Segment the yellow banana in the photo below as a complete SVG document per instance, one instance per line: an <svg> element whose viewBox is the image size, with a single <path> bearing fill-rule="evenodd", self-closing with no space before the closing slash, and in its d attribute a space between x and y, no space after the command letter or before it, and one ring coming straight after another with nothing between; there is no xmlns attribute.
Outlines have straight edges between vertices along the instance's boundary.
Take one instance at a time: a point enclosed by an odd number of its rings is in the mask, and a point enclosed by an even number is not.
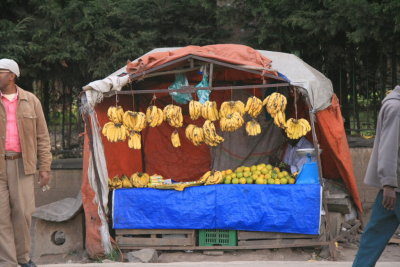
<svg viewBox="0 0 400 267"><path fill-rule="evenodd" d="M286 128L285 130L288 137L292 139L298 139L306 135L311 129L311 127L307 120L303 119L296 120L292 118L291 118L287 120L286 124Z"/></svg>
<svg viewBox="0 0 400 267"><path fill-rule="evenodd" d="M268 112L273 118L275 114L280 111L284 112L287 104L287 100L285 96L279 93L275 92L270 95L266 97L263 101L263 105L265 105Z"/></svg>
<svg viewBox="0 0 400 267"><path fill-rule="evenodd" d="M224 139L224 138L220 136L216 133L216 129L215 126L212 121L208 120L206 120L203 125L204 137L204 143L210 146L216 146L225 140Z"/></svg>
<svg viewBox="0 0 400 267"><path fill-rule="evenodd" d="M245 111L251 116L254 118L255 118L261 113L263 105L261 100L258 98L254 96L253 97L249 97L246 103Z"/></svg>
<svg viewBox="0 0 400 267"><path fill-rule="evenodd" d="M170 126L178 128L183 126L183 121L182 108L179 106L174 105L170 104L165 107L163 111L164 116L163 116L165 121L166 120L169 124Z"/></svg>
<svg viewBox="0 0 400 267"><path fill-rule="evenodd" d="M202 109L202 105L199 101L191 100L189 103L189 111L190 117L192 120L196 120L200 117L202 113L201 114Z"/></svg>
<svg viewBox="0 0 400 267"><path fill-rule="evenodd" d="M175 147L176 148L181 146L179 135L180 134L176 131L174 131L171 136L171 139L173 147Z"/></svg>
<svg viewBox="0 0 400 267"><path fill-rule="evenodd" d="M246 123L246 132L249 134L247 135L254 136L259 135L261 132L261 127L259 123L253 119L253 120L250 121Z"/></svg>
<svg viewBox="0 0 400 267"><path fill-rule="evenodd" d="M161 109L154 105L150 106L149 106L146 111L146 120L147 124L151 127L155 127L161 125L163 121L163 113Z"/></svg>
<svg viewBox="0 0 400 267"><path fill-rule="evenodd" d="M208 171L204 174L203 175L198 181L201 183L205 183L211 174L211 171Z"/></svg>
<svg viewBox="0 0 400 267"><path fill-rule="evenodd" d="M134 149L141 149L141 135L140 133L132 132L129 135L128 143L128 147Z"/></svg>

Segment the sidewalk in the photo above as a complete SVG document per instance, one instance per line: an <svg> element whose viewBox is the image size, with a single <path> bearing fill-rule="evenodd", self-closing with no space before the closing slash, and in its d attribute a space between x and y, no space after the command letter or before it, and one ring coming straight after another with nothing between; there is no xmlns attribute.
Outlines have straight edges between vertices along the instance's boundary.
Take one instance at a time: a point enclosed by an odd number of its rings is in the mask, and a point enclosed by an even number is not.
<svg viewBox="0 0 400 267"><path fill-rule="evenodd" d="M79 264L61 264L39 265L45 267L102 267L115 266L126 267L130 266L139 267L181 267L186 266L203 267L210 267L214 266L219 267L226 267L230 266L239 267L262 267L269 266L273 267L277 266L278 267L282 266L289 267L308 267L310 266L327 267L333 266L338 267L349 267L353 264L350 262L343 262L321 261L254 261L238 261L234 262L189 262L167 263L101 263ZM400 266L400 262L381 262L376 265L378 267L395 267Z"/></svg>

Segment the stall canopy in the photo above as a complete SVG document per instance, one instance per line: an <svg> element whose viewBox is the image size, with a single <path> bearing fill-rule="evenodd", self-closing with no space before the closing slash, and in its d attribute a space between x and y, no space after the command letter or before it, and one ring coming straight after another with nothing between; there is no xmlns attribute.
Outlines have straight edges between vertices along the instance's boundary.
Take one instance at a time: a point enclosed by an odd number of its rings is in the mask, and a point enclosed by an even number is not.
<svg viewBox="0 0 400 267"><path fill-rule="evenodd" d="M108 107L114 103L114 98L103 98L103 94L114 90L119 91L129 82L129 78L133 76L146 78L147 73L158 70L167 65L171 67L178 66L181 59L197 57L204 60L217 61L223 64L230 64L250 71L246 75L238 76L239 72L223 73L221 78L232 81L238 78L248 81L256 77L260 81L260 73L262 73L263 83L289 82L291 86L297 87L300 91L308 96L311 106L311 113L316 115L316 127L318 140L323 151L321 155L323 178L342 179L350 193L358 209L362 209L353 171L350 153L345 133L339 104L337 98L334 94L330 80L296 56L291 54L252 49L244 45L222 44L205 46L190 46L182 48L158 48L153 50L123 67L104 79L92 82L83 87L85 93L82 98L83 108L88 115L86 121L92 128L85 137L84 165L89 167L83 174L83 185L82 189L85 212L92 216L106 212L107 200L103 195L108 194L106 182L107 178L117 174L117 170L129 164L130 168L125 173L142 170L146 160L140 152L129 150L125 144L113 144L113 151L118 150L117 154L111 152L111 147L98 136L94 137L106 120L106 112ZM144 151L156 156L157 151L161 151L163 142L169 138L170 131L162 138L161 131L168 130L159 128L158 133L150 132L146 134L152 144L147 146L151 151ZM199 162L199 166L210 164L209 153L206 149L200 150L194 155ZM87 216L86 221L87 227L106 229L107 224L104 219L96 220ZM87 247L91 243L99 244L99 235L87 236ZM130 105L131 100L121 99L122 105ZM182 144L182 148L188 152L193 149ZM166 88L164 83L161 87L151 86L147 89ZM93 255L98 247L91 246L94 251L88 253ZM128 159L137 158L134 164ZM257 70L259 74L255 74L250 70ZM95 171L102 167L106 168L101 171ZM304 112L309 116L307 107ZM223 99L223 94L217 95L221 96L219 100ZM96 195L96 203L92 202ZM100 183L102 186L93 186ZM177 170L177 165L172 167ZM146 165L146 171L150 166Z"/></svg>

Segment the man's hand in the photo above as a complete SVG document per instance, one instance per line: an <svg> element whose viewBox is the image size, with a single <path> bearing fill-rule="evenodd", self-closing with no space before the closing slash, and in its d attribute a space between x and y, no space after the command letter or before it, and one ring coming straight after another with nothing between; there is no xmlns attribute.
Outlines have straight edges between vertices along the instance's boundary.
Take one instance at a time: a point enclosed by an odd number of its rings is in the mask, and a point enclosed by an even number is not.
<svg viewBox="0 0 400 267"><path fill-rule="evenodd" d="M51 178L51 176L50 171L39 171L39 178L38 180L40 187L46 186L49 182Z"/></svg>
<svg viewBox="0 0 400 267"><path fill-rule="evenodd" d="M396 193L393 187L389 186L384 186L383 189L383 199L382 203L384 207L385 208L389 210L394 210L396 203Z"/></svg>

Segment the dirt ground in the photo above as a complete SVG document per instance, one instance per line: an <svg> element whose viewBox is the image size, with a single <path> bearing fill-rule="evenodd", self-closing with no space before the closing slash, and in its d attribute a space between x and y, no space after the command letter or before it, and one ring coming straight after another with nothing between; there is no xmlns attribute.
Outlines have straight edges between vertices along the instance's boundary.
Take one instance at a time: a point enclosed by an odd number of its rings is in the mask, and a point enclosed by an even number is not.
<svg viewBox="0 0 400 267"><path fill-rule="evenodd" d="M199 251L167 251L159 251L159 262L163 263L178 262L204 262L209 261L218 262L241 261L315 261L323 261L328 259L319 256L319 255L327 257L321 253L320 255L321 248L286 248L282 249L247 250L237 251L226 251L221 255L206 255ZM73 251L68 254L62 255L45 255L36 261L37 264L73 263L106 262L110 262L109 260L99 259L95 260L89 259L85 251ZM354 258L358 248L356 243L347 243L339 243L338 250L338 261L352 261ZM386 262L400 262L400 244L388 244L379 261Z"/></svg>

